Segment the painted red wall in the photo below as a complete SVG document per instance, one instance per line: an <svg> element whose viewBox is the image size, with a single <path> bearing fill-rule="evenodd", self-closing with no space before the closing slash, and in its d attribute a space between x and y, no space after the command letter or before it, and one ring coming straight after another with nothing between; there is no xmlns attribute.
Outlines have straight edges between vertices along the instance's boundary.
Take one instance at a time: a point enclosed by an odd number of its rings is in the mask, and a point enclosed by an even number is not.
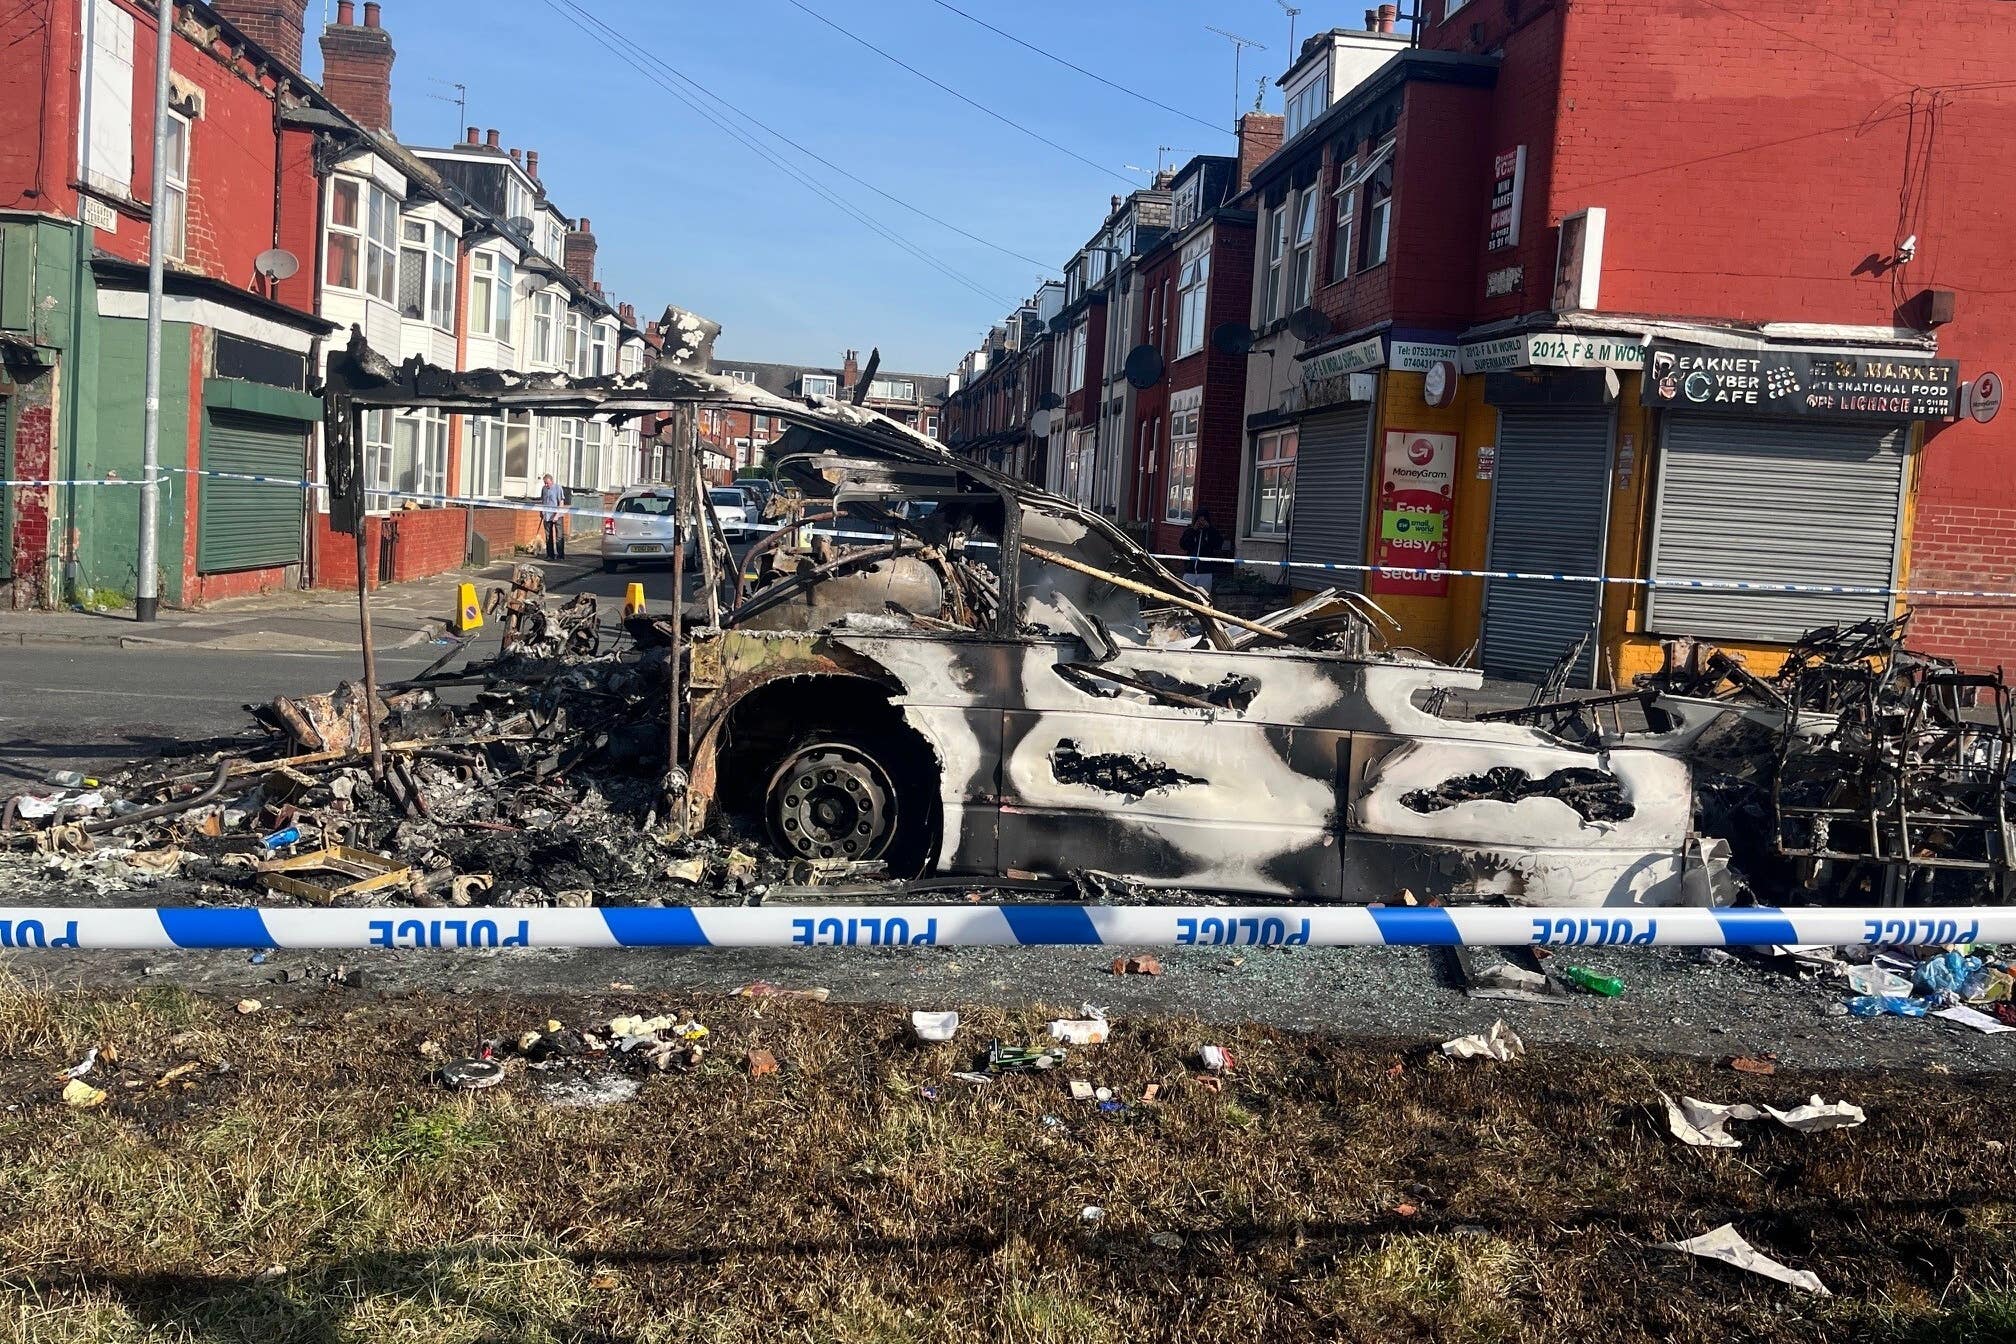
<svg viewBox="0 0 2016 1344"><path fill-rule="evenodd" d="M75 196L68 185L76 171L77 31L74 0L0 0L0 42L5 42L6 59L0 59L0 201L13 208L74 216Z"/></svg>

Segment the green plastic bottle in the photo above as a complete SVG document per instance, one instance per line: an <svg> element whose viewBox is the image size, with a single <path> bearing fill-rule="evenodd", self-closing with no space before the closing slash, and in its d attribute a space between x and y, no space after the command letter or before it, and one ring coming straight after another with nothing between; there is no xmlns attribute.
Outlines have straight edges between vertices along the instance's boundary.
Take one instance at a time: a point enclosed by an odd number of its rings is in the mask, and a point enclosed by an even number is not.
<svg viewBox="0 0 2016 1344"><path fill-rule="evenodd" d="M1566 979L1585 991L1606 997L1618 997L1624 992L1624 983L1620 978L1600 975L1581 967L1568 967L1562 973Z"/></svg>

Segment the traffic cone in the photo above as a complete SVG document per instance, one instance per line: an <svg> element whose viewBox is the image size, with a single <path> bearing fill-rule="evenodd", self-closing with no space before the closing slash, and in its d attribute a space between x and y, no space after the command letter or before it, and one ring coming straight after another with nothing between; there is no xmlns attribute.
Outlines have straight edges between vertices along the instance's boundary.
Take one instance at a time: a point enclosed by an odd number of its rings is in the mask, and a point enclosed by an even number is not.
<svg viewBox="0 0 2016 1344"><path fill-rule="evenodd" d="M458 588L458 611L455 619L451 624L457 632L467 634L483 628L484 622L482 607L477 595L476 585L472 583L461 583Z"/></svg>
<svg viewBox="0 0 2016 1344"><path fill-rule="evenodd" d="M631 582L626 587L624 614L626 619L645 614L646 606L643 583Z"/></svg>

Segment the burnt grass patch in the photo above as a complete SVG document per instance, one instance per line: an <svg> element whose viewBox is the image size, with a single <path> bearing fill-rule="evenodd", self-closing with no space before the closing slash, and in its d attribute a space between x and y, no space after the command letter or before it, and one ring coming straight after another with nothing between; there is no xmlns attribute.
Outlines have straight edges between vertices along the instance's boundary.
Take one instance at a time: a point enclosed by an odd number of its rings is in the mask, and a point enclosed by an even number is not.
<svg viewBox="0 0 2016 1344"><path fill-rule="evenodd" d="M1046 1014L968 1007L956 1042L919 1045L900 1011L769 999L620 992L555 1000L484 996L373 998L335 989L280 990L258 1013L176 991L65 996L0 986L0 1184L9 1205L0 1238L0 1340L449 1340L1350 1340L1983 1341L2016 1339L2016 1168L2010 1163L2006 1076L1796 1071L1753 1077L1705 1062L1546 1046L1511 1064L1451 1063L1425 1047L1151 1018L1119 1019L1108 1044L1074 1050L1063 1069L973 1085L950 1077L989 1042L1041 1040ZM1812 1136L1747 1124L1735 1152L1691 1150L1666 1134L1660 1092L1788 1106L1814 1093L1863 1106L1866 1125ZM552 1019L588 1031L625 1012L695 1018L709 1028L702 1058L660 1070L637 1057L573 1055L534 1070L514 1044ZM1835 1296L1819 1297L1652 1246L1726 1223L1769 1255L1817 1274ZM472 1054L488 1039L506 1062L504 1082L484 1092L450 1093L434 1075L443 1056ZM96 1044L101 1107L66 1107L61 1072ZM1201 1043L1224 1045L1236 1066L1213 1091L1190 1062ZM1070 1100L1071 1077L1111 1088L1121 1110ZM774 1054L778 1071L752 1077L749 1050ZM626 1073L638 1088L566 1086Z"/></svg>

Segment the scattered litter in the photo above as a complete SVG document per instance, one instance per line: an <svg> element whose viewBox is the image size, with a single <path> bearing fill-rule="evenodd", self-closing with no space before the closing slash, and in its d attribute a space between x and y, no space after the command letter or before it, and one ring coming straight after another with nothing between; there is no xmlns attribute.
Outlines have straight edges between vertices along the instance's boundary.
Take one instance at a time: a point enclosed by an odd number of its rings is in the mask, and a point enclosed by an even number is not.
<svg viewBox="0 0 2016 1344"><path fill-rule="evenodd" d="M745 1055L745 1066L750 1077L754 1078L776 1074L779 1070L779 1064L774 1054L767 1049L749 1049Z"/></svg>
<svg viewBox="0 0 2016 1344"><path fill-rule="evenodd" d="M700 884L704 879L706 871L706 862L704 858L696 857L669 863L664 870L664 876L669 880L695 885Z"/></svg>
<svg viewBox="0 0 2016 1344"><path fill-rule="evenodd" d="M254 1277L256 1283L271 1283L285 1277L289 1272L288 1266L281 1264L274 1264L263 1269Z"/></svg>
<svg viewBox="0 0 2016 1344"><path fill-rule="evenodd" d="M1176 1233L1165 1231L1158 1231L1149 1235L1148 1239L1149 1243L1157 1248L1174 1251L1181 1250L1185 1243L1183 1238Z"/></svg>
<svg viewBox="0 0 2016 1344"><path fill-rule="evenodd" d="M760 980L741 986L733 992L733 996L755 998L776 998L799 999L817 1002L827 1002L830 996L830 990L826 988L786 989L767 981Z"/></svg>
<svg viewBox="0 0 2016 1344"><path fill-rule="evenodd" d="M1065 1061L1065 1050L1053 1048L1005 1046L999 1040L991 1041L983 1060L983 1068L990 1073L1019 1072L1048 1070Z"/></svg>
<svg viewBox="0 0 2016 1344"><path fill-rule="evenodd" d="M1214 1045L1200 1046L1198 1053L1198 1061L1205 1070L1212 1073L1222 1073L1229 1072L1235 1067L1231 1054L1222 1047Z"/></svg>
<svg viewBox="0 0 2016 1344"><path fill-rule="evenodd" d="M1152 1104L1158 1101L1162 1089L1160 1084L1151 1083L1144 1086L1140 1100L1142 1104Z"/></svg>
<svg viewBox="0 0 2016 1344"><path fill-rule="evenodd" d="M246 998L238 1001L236 1005L236 1012L241 1015L250 1015L255 1014L262 1010L263 1004L255 998Z"/></svg>
<svg viewBox="0 0 2016 1344"><path fill-rule="evenodd" d="M165 1088L199 1071L204 1067L201 1061L189 1060L174 1066L162 1073L154 1085L158 1088Z"/></svg>
<svg viewBox="0 0 2016 1344"><path fill-rule="evenodd" d="M1929 1012L1929 1003L1920 999L1891 996L1862 995L1848 1000L1845 1006L1850 1015L1860 1018L1871 1018L1884 1015L1904 1017L1923 1017Z"/></svg>
<svg viewBox="0 0 2016 1344"><path fill-rule="evenodd" d="M1549 981L1547 975L1503 962L1496 962L1475 972L1465 987L1466 995L1478 998L1546 998Z"/></svg>
<svg viewBox="0 0 2016 1344"><path fill-rule="evenodd" d="M81 1079L95 1067L99 1058L99 1047L93 1046L88 1049L85 1056L81 1062L64 1071L61 1076L66 1079Z"/></svg>
<svg viewBox="0 0 2016 1344"><path fill-rule="evenodd" d="M1741 958L1723 948L1713 947L1702 947L1697 950L1697 958L1701 963L1711 966L1725 966L1737 964Z"/></svg>
<svg viewBox="0 0 2016 1344"><path fill-rule="evenodd" d="M1133 974L1155 976L1162 974L1162 965L1156 957L1146 954L1116 958L1112 961L1112 973L1116 975L1126 975Z"/></svg>
<svg viewBox="0 0 2016 1344"><path fill-rule="evenodd" d="M1776 1065L1773 1057L1768 1056L1764 1057L1732 1056L1726 1060L1727 1067L1739 1072L1761 1076L1775 1076Z"/></svg>
<svg viewBox="0 0 2016 1344"><path fill-rule="evenodd" d="M1085 1205L1081 1211L1080 1216L1081 1221L1087 1223L1096 1223L1104 1218L1106 1212L1104 1208L1094 1205Z"/></svg>
<svg viewBox="0 0 2016 1344"><path fill-rule="evenodd" d="M1092 1101L1095 1097L1095 1090L1089 1081L1077 1079L1069 1080L1069 1091L1073 1100L1080 1101Z"/></svg>
<svg viewBox="0 0 2016 1344"><path fill-rule="evenodd" d="M1052 1039L1064 1044L1084 1046L1105 1043L1109 1037L1109 1025L1103 1010L1089 1004L1081 1006L1086 1016L1080 1019L1056 1019L1049 1022L1049 1033Z"/></svg>
<svg viewBox="0 0 2016 1344"><path fill-rule="evenodd" d="M1904 977L1875 964L1850 967L1846 977L1848 985L1858 996L1905 997L1911 994L1912 982Z"/></svg>
<svg viewBox="0 0 2016 1344"><path fill-rule="evenodd" d="M63 1088L61 1096L64 1103L74 1109L91 1109L102 1105L110 1098L108 1093L81 1080L72 1078Z"/></svg>
<svg viewBox="0 0 2016 1344"><path fill-rule="evenodd" d="M952 1040L957 1031L961 1015L955 1010L941 1012L925 1011L912 1011L911 1022L918 1039L924 1042L942 1042Z"/></svg>
<svg viewBox="0 0 2016 1344"><path fill-rule="evenodd" d="M1457 1059L1474 1058L1488 1058L1501 1062L1509 1062L1524 1055L1525 1047L1517 1034L1500 1018L1487 1032L1469 1034L1444 1042L1440 1049L1446 1057Z"/></svg>
<svg viewBox="0 0 2016 1344"><path fill-rule="evenodd" d="M1678 1103L1662 1092L1671 1133L1692 1146L1734 1149L1743 1144L1725 1129L1732 1121L1754 1121L1768 1116L1786 1127L1805 1134L1858 1126L1867 1119L1862 1109L1848 1102L1825 1103L1818 1094L1807 1103L1785 1112L1769 1106L1757 1107L1742 1103L1725 1105L1682 1096Z"/></svg>
<svg viewBox="0 0 2016 1344"><path fill-rule="evenodd" d="M1404 1218L1414 1217L1419 1211L1418 1205L1411 1203L1400 1203L1394 1207L1393 1212L1398 1216Z"/></svg>
<svg viewBox="0 0 2016 1344"><path fill-rule="evenodd" d="M1866 1116L1861 1108L1847 1102L1825 1103L1817 1093L1805 1104L1788 1111L1782 1111L1766 1105L1763 1110L1786 1127L1808 1133L1859 1126L1865 1122Z"/></svg>
<svg viewBox="0 0 2016 1344"><path fill-rule="evenodd" d="M994 1081L993 1077L987 1073L975 1071L956 1071L948 1075L952 1078L976 1086L982 1086L990 1084Z"/></svg>
<svg viewBox="0 0 2016 1344"><path fill-rule="evenodd" d="M1672 1250L1725 1263L1822 1296L1832 1296L1817 1276L1807 1271L1795 1270L1759 1252L1727 1223L1706 1233L1684 1241L1656 1244L1655 1248Z"/></svg>
<svg viewBox="0 0 2016 1344"><path fill-rule="evenodd" d="M439 1070L440 1082L454 1090L480 1090L493 1087L503 1080L505 1071L502 1065L492 1060L463 1058L446 1062Z"/></svg>
<svg viewBox="0 0 2016 1344"><path fill-rule="evenodd" d="M1955 1022L1985 1034L1997 1034L2016 1031L2016 1026L2007 1025L1991 1015L1961 1004L1930 1013L1931 1016Z"/></svg>

